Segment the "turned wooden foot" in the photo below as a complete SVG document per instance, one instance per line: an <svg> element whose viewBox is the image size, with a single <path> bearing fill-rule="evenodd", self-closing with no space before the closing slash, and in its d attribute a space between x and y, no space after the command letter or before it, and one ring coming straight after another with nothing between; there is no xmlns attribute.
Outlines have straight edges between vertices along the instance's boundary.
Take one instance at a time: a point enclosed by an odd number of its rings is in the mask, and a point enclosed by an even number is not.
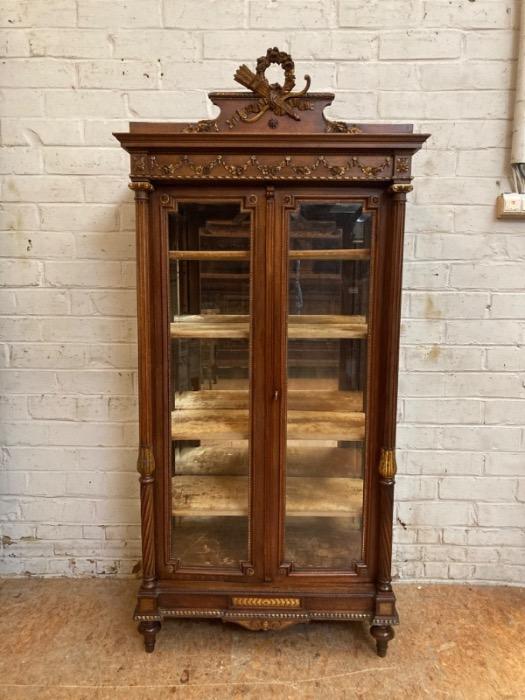
<svg viewBox="0 0 525 700"><path fill-rule="evenodd" d="M394 631L392 627L388 625L380 626L373 625L369 631L376 641L377 654L381 657L385 657L387 653L388 642L394 638Z"/></svg>
<svg viewBox="0 0 525 700"><path fill-rule="evenodd" d="M144 637L144 643L146 652L150 653L154 651L156 639L156 635L161 627L161 623L157 621L141 621L138 626L138 630Z"/></svg>

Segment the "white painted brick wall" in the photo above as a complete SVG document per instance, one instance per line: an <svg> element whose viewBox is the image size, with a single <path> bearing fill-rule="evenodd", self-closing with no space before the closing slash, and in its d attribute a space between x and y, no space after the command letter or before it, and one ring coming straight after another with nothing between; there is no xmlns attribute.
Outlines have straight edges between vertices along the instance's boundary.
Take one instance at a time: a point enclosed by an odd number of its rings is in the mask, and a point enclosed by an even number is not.
<svg viewBox="0 0 525 700"><path fill-rule="evenodd" d="M415 160L416 187L408 208L400 386L399 469L396 510L395 565L399 578L525 583L525 228L522 222L494 220L494 199L507 182L519 0L145 0L2 0L0 16L2 141L1 280L0 380L3 387L1 488L2 574L131 575L140 557L138 490L135 468L137 436L133 205L127 186L127 159L110 134L132 119L198 119L214 114L205 91L236 88L231 76L240 61L252 62L271 45L292 51L299 72L313 75L313 89L332 89L339 94L330 116L349 119L414 121L417 129L433 136Z"/></svg>

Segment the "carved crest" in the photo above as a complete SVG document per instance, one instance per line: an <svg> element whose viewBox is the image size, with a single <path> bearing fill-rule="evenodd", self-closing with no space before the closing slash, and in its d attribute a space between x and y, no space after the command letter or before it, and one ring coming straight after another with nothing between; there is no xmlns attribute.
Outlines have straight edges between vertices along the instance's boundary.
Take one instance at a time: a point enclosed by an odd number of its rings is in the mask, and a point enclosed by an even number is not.
<svg viewBox="0 0 525 700"><path fill-rule="evenodd" d="M248 123L258 121L269 109L278 116L286 115L295 120L299 121L300 117L296 110L312 109L307 100L300 100L307 93L311 80L309 75L304 76L306 83L305 87L299 92L291 92L295 86L295 70L294 63L290 55L275 47L268 49L266 55L258 58L255 73L244 64L239 67L233 78L239 83L261 98L255 104L244 110L239 110L238 115L241 120ZM277 64L283 68L285 80L282 86L278 83L270 84L265 75L265 71L272 64Z"/></svg>

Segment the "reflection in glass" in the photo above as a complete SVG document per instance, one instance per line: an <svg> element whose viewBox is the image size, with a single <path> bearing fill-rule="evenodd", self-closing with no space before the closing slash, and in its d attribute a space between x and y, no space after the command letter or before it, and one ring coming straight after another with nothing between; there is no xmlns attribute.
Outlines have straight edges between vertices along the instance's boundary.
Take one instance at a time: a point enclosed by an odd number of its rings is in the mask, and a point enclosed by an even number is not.
<svg viewBox="0 0 525 700"><path fill-rule="evenodd" d="M287 434L285 556L297 568L352 569L352 562L360 559L362 535L365 424L366 364L369 272L372 220L359 203L305 202L289 215L288 341L287 362L288 401Z"/></svg>
<svg viewBox="0 0 525 700"><path fill-rule="evenodd" d="M220 202L180 202L176 212L169 213L171 372L172 447L171 452L172 486L172 557L180 560L183 566L238 568L239 562L248 558L249 478L249 403L250 259L251 225L250 214L242 211L238 203Z"/></svg>

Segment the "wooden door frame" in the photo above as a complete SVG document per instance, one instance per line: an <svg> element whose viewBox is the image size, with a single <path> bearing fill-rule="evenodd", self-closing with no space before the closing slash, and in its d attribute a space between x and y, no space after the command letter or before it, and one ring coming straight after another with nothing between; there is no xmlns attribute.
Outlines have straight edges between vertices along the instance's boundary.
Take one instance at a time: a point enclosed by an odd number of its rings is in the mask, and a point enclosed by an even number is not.
<svg viewBox="0 0 525 700"><path fill-rule="evenodd" d="M156 515L155 530L157 539L156 554L156 568L158 578L179 581L191 580L237 582L241 579L253 584L263 581L264 559L264 534L266 527L264 504L257 496L265 491L266 440L257 440L257 435L264 431L266 404L265 396L266 356L262 350L266 317L265 297L253 291L266 286L264 192L259 183L244 183L240 186L211 184L206 186L164 183L152 193L150 209L151 215L150 237L151 259L151 312L152 352L151 362L153 443L157 468L155 483ZM252 276L250 290L250 311L252 318L250 337L250 404L251 426L250 453L250 509L248 545L248 560L240 562L239 570L214 567L187 566L171 556L171 501L170 462L171 437L170 422L171 415L170 400L172 389L170 385L169 330L168 297L169 291L168 276L169 272L167 212L173 211L178 201L240 202L242 208L252 211L253 223L250 250L250 272Z"/></svg>

